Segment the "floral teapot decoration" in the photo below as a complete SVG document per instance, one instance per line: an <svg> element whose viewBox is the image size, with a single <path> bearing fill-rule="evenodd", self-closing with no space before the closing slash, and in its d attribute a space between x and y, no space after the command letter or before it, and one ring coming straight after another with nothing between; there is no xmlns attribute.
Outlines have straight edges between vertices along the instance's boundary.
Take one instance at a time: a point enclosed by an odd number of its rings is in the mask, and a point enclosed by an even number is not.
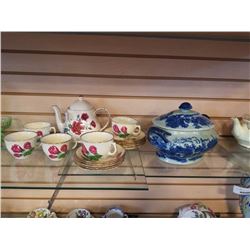
<svg viewBox="0 0 250 250"><path fill-rule="evenodd" d="M56 122L58 128L61 133L67 133L73 136L74 139L80 139L80 136L86 132L91 131L101 131L106 129L110 122L111 118L109 112L104 108L99 108L95 110L91 104L84 100L81 95L67 110L65 113L65 122L62 121L61 112L57 105L53 105L52 107L55 113ZM96 114L102 111L106 113L108 118L106 123L102 128L96 117Z"/></svg>

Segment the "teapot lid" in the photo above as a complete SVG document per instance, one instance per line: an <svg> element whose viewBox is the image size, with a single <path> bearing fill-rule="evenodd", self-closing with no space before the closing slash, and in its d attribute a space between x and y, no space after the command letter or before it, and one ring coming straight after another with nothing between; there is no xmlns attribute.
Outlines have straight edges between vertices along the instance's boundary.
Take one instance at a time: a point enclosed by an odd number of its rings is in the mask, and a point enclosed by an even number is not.
<svg viewBox="0 0 250 250"><path fill-rule="evenodd" d="M192 106L189 102L185 102L180 105L178 110L175 110L168 113L160 116L154 119L153 121L154 125L165 128L173 130L183 130L187 131L198 130L206 130L210 128L213 128L214 126L211 120L205 115L203 115L197 112L192 110Z"/></svg>
<svg viewBox="0 0 250 250"><path fill-rule="evenodd" d="M77 100L70 105L69 109L73 111L87 111L93 109L92 105L88 102L84 100L82 96L79 96L78 99L79 100Z"/></svg>

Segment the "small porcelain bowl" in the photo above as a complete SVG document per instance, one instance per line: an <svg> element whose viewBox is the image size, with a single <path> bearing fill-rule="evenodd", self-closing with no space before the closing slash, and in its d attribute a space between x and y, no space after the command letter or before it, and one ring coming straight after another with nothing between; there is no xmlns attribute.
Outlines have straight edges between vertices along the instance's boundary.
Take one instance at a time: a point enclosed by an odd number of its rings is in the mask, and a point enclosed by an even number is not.
<svg viewBox="0 0 250 250"><path fill-rule="evenodd" d="M121 208L115 207L108 209L106 213L104 214L103 218L128 218L128 215L124 213L124 212Z"/></svg>
<svg viewBox="0 0 250 250"><path fill-rule="evenodd" d="M73 149L77 146L77 143L76 142L72 148L71 148L72 136L67 134L61 133L57 133L53 134L50 134L45 136L41 138L41 144L43 151L48 158L49 159L53 161L59 161L64 159L67 153L70 149Z"/></svg>
<svg viewBox="0 0 250 250"><path fill-rule="evenodd" d="M31 155L36 145L37 139L37 134L34 132L23 131L19 132L16 132L6 135L4 139L6 147L9 152L14 158L19 159L24 159Z"/></svg>
<svg viewBox="0 0 250 250"><path fill-rule="evenodd" d="M90 211L89 211L86 209L79 208L72 210L67 216L67 218L95 218L91 215Z"/></svg>
<svg viewBox="0 0 250 250"><path fill-rule="evenodd" d="M56 212L52 212L46 208L38 208L32 211L28 214L27 218L57 218L56 214L54 213Z"/></svg>
<svg viewBox="0 0 250 250"><path fill-rule="evenodd" d="M213 211L209 208L203 204L201 203L193 203L195 204L186 205L182 207L179 209L179 213L178 218L216 218L216 217Z"/></svg>

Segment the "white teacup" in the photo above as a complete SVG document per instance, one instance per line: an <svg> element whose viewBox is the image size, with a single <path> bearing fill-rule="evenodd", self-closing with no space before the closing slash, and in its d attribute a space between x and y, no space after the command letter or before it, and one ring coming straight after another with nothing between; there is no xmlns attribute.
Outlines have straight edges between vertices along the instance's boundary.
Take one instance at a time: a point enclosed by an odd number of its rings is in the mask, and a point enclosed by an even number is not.
<svg viewBox="0 0 250 250"><path fill-rule="evenodd" d="M24 125L24 129L25 131L29 131L36 132L38 137L39 138L40 138L49 134L50 134L51 130L54 133L56 133L56 131L55 127L51 127L51 124L48 122L30 122L32 123L27 123Z"/></svg>
<svg viewBox="0 0 250 250"><path fill-rule="evenodd" d="M117 152L117 146L115 142L114 141L112 133L96 131L91 131L93 132L88 132L84 134L80 137L80 140L82 144L82 154L88 159L94 161L98 161L98 160L107 158L108 156L112 156L116 154Z"/></svg>
<svg viewBox="0 0 250 250"><path fill-rule="evenodd" d="M31 155L35 147L37 139L37 134L34 132L23 131L19 132L16 132L6 135L4 139L6 147L9 152L14 158L19 159L24 159Z"/></svg>
<svg viewBox="0 0 250 250"><path fill-rule="evenodd" d="M113 117L112 120L112 129L113 133L121 138L125 138L132 135L135 136L139 135L141 131L141 127L138 122L138 121L132 118L123 116L119 116L117 117Z"/></svg>
<svg viewBox="0 0 250 250"><path fill-rule="evenodd" d="M53 161L59 161L65 158L66 154L70 148L71 145L70 144L72 140L72 136L62 133L57 133L53 134L47 135L41 138L41 145L44 152L49 159ZM77 144L76 142L75 145L71 148L75 148Z"/></svg>

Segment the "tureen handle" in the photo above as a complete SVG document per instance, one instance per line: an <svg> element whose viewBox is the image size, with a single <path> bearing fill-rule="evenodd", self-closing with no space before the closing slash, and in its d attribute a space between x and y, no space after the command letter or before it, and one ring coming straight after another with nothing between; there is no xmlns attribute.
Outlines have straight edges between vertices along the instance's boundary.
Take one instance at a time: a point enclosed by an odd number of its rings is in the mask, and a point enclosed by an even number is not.
<svg viewBox="0 0 250 250"><path fill-rule="evenodd" d="M171 133L168 132L163 130L163 129L156 127L150 127L148 131L148 140L151 144L160 149L164 149L169 141L167 138L169 136L171 136Z"/></svg>
<svg viewBox="0 0 250 250"><path fill-rule="evenodd" d="M103 111L107 114L107 119L108 119L104 126L99 130L102 131L106 129L109 125L110 124L111 118L110 114L106 108L99 108L95 110L94 114L96 115L98 112Z"/></svg>

